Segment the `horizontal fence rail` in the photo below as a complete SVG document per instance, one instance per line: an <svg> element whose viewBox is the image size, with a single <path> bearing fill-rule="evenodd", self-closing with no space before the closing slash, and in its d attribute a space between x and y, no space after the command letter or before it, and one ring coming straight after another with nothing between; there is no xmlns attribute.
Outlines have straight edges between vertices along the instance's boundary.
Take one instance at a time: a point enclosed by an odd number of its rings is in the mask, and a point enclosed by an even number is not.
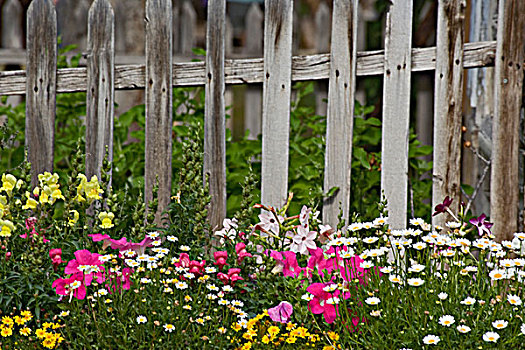
<svg viewBox="0 0 525 350"><path fill-rule="evenodd" d="M264 79L264 61L261 57L253 59L225 59L225 84L243 84L262 83ZM318 55L296 56L292 57L292 81L298 81L321 80L330 78L330 54L316 54ZM464 44L464 54L463 58L464 68L476 68L494 66L494 60L496 49L496 41L468 43ZM206 73L205 62L173 63L173 87L205 86L206 81ZM145 65L123 65L115 67L115 90L145 89ZM57 93L80 92L86 92L87 68L79 68L57 69ZM367 76L382 75L384 71L384 50L357 52L356 71L356 76ZM19 70L15 71L0 72L0 95L25 95L26 71ZM412 72L418 72L435 70L436 64L436 47L412 48Z"/></svg>

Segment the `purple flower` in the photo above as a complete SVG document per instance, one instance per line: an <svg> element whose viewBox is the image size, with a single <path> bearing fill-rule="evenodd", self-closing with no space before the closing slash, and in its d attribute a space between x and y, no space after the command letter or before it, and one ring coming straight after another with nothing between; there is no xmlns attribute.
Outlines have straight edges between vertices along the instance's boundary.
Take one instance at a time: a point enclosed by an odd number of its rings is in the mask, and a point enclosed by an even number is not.
<svg viewBox="0 0 525 350"><path fill-rule="evenodd" d="M486 221L485 222L486 216L485 214L481 214L478 218L474 218L469 220L469 222L473 225L477 227L479 235L482 236L486 232L489 236L491 233L490 229L493 225L494 224Z"/></svg>
<svg viewBox="0 0 525 350"><path fill-rule="evenodd" d="M433 215L433 216L446 212L451 203L452 203L453 199L449 199L451 198L448 196L446 196L443 202L435 206L435 211Z"/></svg>
<svg viewBox="0 0 525 350"><path fill-rule="evenodd" d="M290 303L286 301L282 301L280 304L272 308L268 309L268 314L271 319L275 322L286 323L289 321L290 317L293 312L293 307Z"/></svg>

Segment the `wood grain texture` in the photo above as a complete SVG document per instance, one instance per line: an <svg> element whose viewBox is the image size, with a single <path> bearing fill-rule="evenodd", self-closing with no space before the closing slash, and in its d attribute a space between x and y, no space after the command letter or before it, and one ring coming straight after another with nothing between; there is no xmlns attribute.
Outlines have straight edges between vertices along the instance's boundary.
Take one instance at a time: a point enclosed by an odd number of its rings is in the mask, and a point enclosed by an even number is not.
<svg viewBox="0 0 525 350"><path fill-rule="evenodd" d="M495 107L493 124L491 177L490 206L490 217L494 224L492 231L498 241L507 240L512 240L514 232L518 231L519 159L520 113L522 102L524 72L523 68L525 37L525 2L521 0L501 0L499 4L495 77Z"/></svg>
<svg viewBox="0 0 525 350"><path fill-rule="evenodd" d="M464 28L466 4L466 0L440 0L438 4L437 45L436 72L435 70L434 125L433 174L432 203L433 208L447 196L455 199L452 209L457 214L461 196L461 136L463 97L463 62ZM439 225L443 227L447 219L447 215L433 216L433 225Z"/></svg>
<svg viewBox="0 0 525 350"><path fill-rule="evenodd" d="M383 93L382 155L381 174L381 188L387 201L390 228L395 229L406 228L408 189L408 145L410 110L411 54L412 30L412 1L396 1L390 4L387 14L385 37L384 76Z"/></svg>
<svg viewBox="0 0 525 350"><path fill-rule="evenodd" d="M315 31L316 35L315 40L315 47L316 53L325 53L330 52L331 24L330 19L331 19L330 10L326 2L322 2L319 6L315 15ZM326 101L328 98L328 81L324 80L316 82L315 87L315 93L316 107L315 111L317 115L327 115L327 105Z"/></svg>
<svg viewBox="0 0 525 350"><path fill-rule="evenodd" d="M333 196L324 200L323 213L323 222L337 228L340 207L343 212L343 218L348 224L350 205L350 190L353 128L356 60L356 53L357 15L358 5L357 1L335 0L333 9L332 24L331 69L328 93L327 125L324 178L324 192L328 191L333 187L339 187L339 191Z"/></svg>
<svg viewBox="0 0 525 350"><path fill-rule="evenodd" d="M209 190L211 198L209 220L212 229L222 228L222 222L226 214L226 155L225 132L225 102L224 95L225 89L224 72L225 38L226 25L225 0L210 0L208 4L208 10L206 54L206 75L205 94L206 102L205 106L204 147L204 173L209 175Z"/></svg>
<svg viewBox="0 0 525 350"><path fill-rule="evenodd" d="M279 1L265 0L264 55L263 109L262 132L262 168L261 195L263 204L281 208L287 199L288 172L290 104L292 77L292 33L293 11L293 0L287 1Z"/></svg>
<svg viewBox="0 0 525 350"><path fill-rule="evenodd" d="M169 203L171 193L172 165L172 17L171 0L147 0L146 5L146 70L145 74L146 80L145 99L146 103L145 142L145 199L148 203L152 198L153 185L158 184L158 209L156 215L156 222L159 223L161 219L160 215Z"/></svg>
<svg viewBox="0 0 525 350"><path fill-rule="evenodd" d="M255 58L251 59L225 59L225 84L249 84L262 83L264 79L264 62L262 58ZM302 81L328 79L330 72L330 54L317 54L305 56L296 56L292 58L292 81ZM496 46L496 41L465 43L463 62L464 68L490 67L494 65ZM206 81L205 62L173 63L173 87L198 86L203 86ZM145 65L123 65L115 67L115 90L145 89ZM57 93L86 91L86 68L69 68L57 70ZM384 50L357 52L357 76L369 76L384 74ZM25 95L26 71L0 72L0 95ZM412 49L412 72L435 70L436 47Z"/></svg>
<svg viewBox="0 0 525 350"><path fill-rule="evenodd" d="M111 162L113 158L113 133L114 111L114 15L113 10L108 0L95 0L90 8L88 18L87 74L86 127L86 174L89 178L94 175L100 176L104 157L108 148L108 158Z"/></svg>
<svg viewBox="0 0 525 350"><path fill-rule="evenodd" d="M245 21L246 31L246 43L244 47L244 53L250 57L260 57L263 53L263 25L264 15L258 4L252 3L246 15ZM245 103L244 116L245 130L249 130L249 134L248 138L251 140L256 140L258 135L261 134L262 114L262 85L251 85L247 87L245 94Z"/></svg>
<svg viewBox="0 0 525 350"><path fill-rule="evenodd" d="M182 5L179 18L180 22L179 29L180 27L179 38L179 52L185 54L191 54L192 50L195 46L195 41L197 26L197 14L190 0L186 0Z"/></svg>
<svg viewBox="0 0 525 350"><path fill-rule="evenodd" d="M28 159L32 165L32 184L36 185L38 181L37 175L45 171L53 171L55 122L56 98L56 73L57 51L57 29L55 8L51 0L34 0L29 7L27 14L27 29L26 33L27 43L26 120L26 145L28 149Z"/></svg>
<svg viewBox="0 0 525 350"><path fill-rule="evenodd" d="M19 49L23 47L23 29L22 25L23 21L23 8L19 0L7 0L3 5L1 13L2 24L1 33L1 43L3 48L15 48Z"/></svg>

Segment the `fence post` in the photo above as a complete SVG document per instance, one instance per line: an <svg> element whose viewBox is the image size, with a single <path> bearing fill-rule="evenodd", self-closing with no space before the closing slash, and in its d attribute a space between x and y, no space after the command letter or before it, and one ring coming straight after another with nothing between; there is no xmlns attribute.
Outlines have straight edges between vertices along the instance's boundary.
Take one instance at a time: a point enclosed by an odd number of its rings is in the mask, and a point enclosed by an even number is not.
<svg viewBox="0 0 525 350"><path fill-rule="evenodd" d="M247 13L245 21L245 34L246 40L243 52L251 57L260 57L263 52L263 23L264 15L257 3L252 3ZM256 140L261 131L262 101L262 95L261 86L259 85L248 85L245 94L245 130L249 130L249 139Z"/></svg>
<svg viewBox="0 0 525 350"><path fill-rule="evenodd" d="M161 219L160 215L169 203L171 193L172 165L172 17L171 0L146 0L146 40L145 44L146 52L146 87L145 91L146 109L145 144L145 199L147 203L151 200L153 187L158 183L158 209L156 215L156 222L159 223Z"/></svg>
<svg viewBox="0 0 525 350"><path fill-rule="evenodd" d="M57 53L57 29L55 8L51 0L34 0L29 6L27 14L27 59L26 102L26 145L28 149L28 159L32 165L32 185L36 185L38 181L37 175L45 171L53 171L54 147L54 136L56 101L56 75Z"/></svg>
<svg viewBox="0 0 525 350"><path fill-rule="evenodd" d="M210 0L208 4L208 14L206 40L206 74L205 97L206 101L205 108L205 120L204 159L204 174L209 174L209 190L211 198L209 220L212 229L220 228L226 213L226 164L225 123L225 101L224 97L225 85L224 65L226 24L225 13L226 7L225 0Z"/></svg>
<svg viewBox="0 0 525 350"><path fill-rule="evenodd" d="M381 187L385 197L388 202L389 222L392 228L397 229L406 227L407 214L408 158L409 119L410 105L411 57L412 29L412 1L398 1L390 3L387 15L385 38L384 78L383 93L382 160Z"/></svg>
<svg viewBox="0 0 525 350"><path fill-rule="evenodd" d="M493 125L493 141L491 179L491 218L494 223L493 231L498 241L507 240L512 240L513 234L518 228L518 205L519 184L518 179L519 165L520 114L522 99L522 88L524 75L523 64L525 56L524 52L525 24L525 2L521 0L500 0L498 14L497 45L495 64L495 107Z"/></svg>
<svg viewBox="0 0 525 350"><path fill-rule="evenodd" d="M325 200L323 208L323 221L335 228L338 223L339 208L343 209L343 219L348 223L350 204L350 197L352 146L353 132L354 104L356 80L356 55L358 7L358 1L335 0L333 9L330 75L328 93L327 126L324 184L324 192L328 191L333 187L340 187L335 195Z"/></svg>
<svg viewBox="0 0 525 350"><path fill-rule="evenodd" d="M265 0L264 41L264 72L265 76L263 86L263 106L262 173L261 189L262 195L262 204L277 207L283 206L287 197L289 153L290 100L291 96L292 29L293 9L293 0L287 1L279 1Z"/></svg>
<svg viewBox="0 0 525 350"><path fill-rule="evenodd" d="M1 34L2 32L1 47L6 48L23 49L23 26L22 28L23 14L24 10L19 0L7 0L1 9L2 22ZM17 105L22 102L22 96L12 96L8 98L7 103L13 105ZM4 121L3 116L0 116L0 126Z"/></svg>
<svg viewBox="0 0 525 350"><path fill-rule="evenodd" d="M449 196L455 200L452 209L457 214L461 196L461 136L463 97L463 61L464 27L466 4L466 0L439 0L438 7L435 83L433 169L433 178L432 199L433 207L442 202L445 196ZM443 226L446 221L446 215L433 216L433 224Z"/></svg>
<svg viewBox="0 0 525 350"><path fill-rule="evenodd" d="M108 146L108 159L112 162L113 148L114 91L114 15L113 10L108 0L95 0L89 10L88 23L87 72L86 126L86 175L90 177L96 174L100 179L102 163Z"/></svg>

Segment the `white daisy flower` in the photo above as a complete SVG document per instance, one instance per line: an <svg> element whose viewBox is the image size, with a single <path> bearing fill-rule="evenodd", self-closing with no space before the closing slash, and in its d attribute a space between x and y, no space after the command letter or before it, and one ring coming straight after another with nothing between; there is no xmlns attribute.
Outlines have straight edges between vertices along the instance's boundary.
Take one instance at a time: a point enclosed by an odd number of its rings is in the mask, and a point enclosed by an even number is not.
<svg viewBox="0 0 525 350"><path fill-rule="evenodd" d="M455 229L461 227L461 223L457 222L450 221L445 224L448 228Z"/></svg>
<svg viewBox="0 0 525 350"><path fill-rule="evenodd" d="M188 284L185 282L181 281L177 283L176 282L175 287L178 289L183 290L188 288Z"/></svg>
<svg viewBox="0 0 525 350"><path fill-rule="evenodd" d="M471 328L465 325L459 325L458 324L457 329L460 333L467 333L471 331Z"/></svg>
<svg viewBox="0 0 525 350"><path fill-rule="evenodd" d="M505 278L506 276L505 270L497 269L495 269L489 273L489 277L490 276L492 280L500 280Z"/></svg>
<svg viewBox="0 0 525 350"><path fill-rule="evenodd" d="M147 236L152 239L157 239L155 238L159 237L159 233L156 231L154 231L149 233L148 232Z"/></svg>
<svg viewBox="0 0 525 350"><path fill-rule="evenodd" d="M335 297L332 297L326 300L326 303L332 305L338 304L340 300L339 298L334 296Z"/></svg>
<svg viewBox="0 0 525 350"><path fill-rule="evenodd" d="M495 332L488 331L490 332L486 332L483 336L483 340L487 342L492 342L496 343L500 336Z"/></svg>
<svg viewBox="0 0 525 350"><path fill-rule="evenodd" d="M336 290L338 286L337 284L332 284L328 285L324 287L323 286L323 291L328 292L332 292Z"/></svg>
<svg viewBox="0 0 525 350"><path fill-rule="evenodd" d="M522 325L520 329L523 335L525 335L525 323L523 324Z"/></svg>
<svg viewBox="0 0 525 350"><path fill-rule="evenodd" d="M476 299L475 299L471 297L468 297L466 298L460 302L461 304L466 305L474 305L476 303Z"/></svg>
<svg viewBox="0 0 525 350"><path fill-rule="evenodd" d="M448 296L448 294L444 292L440 292L438 295L438 298L441 300L446 300Z"/></svg>
<svg viewBox="0 0 525 350"><path fill-rule="evenodd" d="M391 266L388 266L380 268L380 271L385 274L391 273L393 270L393 268Z"/></svg>
<svg viewBox="0 0 525 350"><path fill-rule="evenodd" d="M370 305L378 305L380 303L380 299L376 297L370 297L366 299L365 302L366 303Z"/></svg>
<svg viewBox="0 0 525 350"><path fill-rule="evenodd" d="M444 315L439 318L439 324L441 324L443 326L450 327L453 323L454 325L455 320L453 316L449 315Z"/></svg>
<svg viewBox="0 0 525 350"><path fill-rule="evenodd" d="M136 322L139 324L142 324L147 322L147 318L145 316L141 315L136 318Z"/></svg>
<svg viewBox="0 0 525 350"><path fill-rule="evenodd" d="M428 345L436 345L438 342L439 344L440 339L438 336L432 335L428 335L423 338L423 342Z"/></svg>
<svg viewBox="0 0 525 350"><path fill-rule="evenodd" d="M185 252L190 251L191 249L190 247L185 245L182 245L178 248L181 250Z"/></svg>
<svg viewBox="0 0 525 350"><path fill-rule="evenodd" d="M309 293L305 293L307 294L303 294L301 297L301 299L306 300L304 301L309 301L313 299L313 295Z"/></svg>
<svg viewBox="0 0 525 350"><path fill-rule="evenodd" d="M170 324L164 324L164 326L163 326L165 330L165 331L170 333L175 329L174 325Z"/></svg>
<svg viewBox="0 0 525 350"><path fill-rule="evenodd" d="M379 240L379 238L375 236L370 236L372 237L369 237L362 239L363 242L369 244L375 243L375 242Z"/></svg>
<svg viewBox="0 0 525 350"><path fill-rule="evenodd" d="M170 235L166 237L167 240L171 242L176 242L178 241L178 237Z"/></svg>
<svg viewBox="0 0 525 350"><path fill-rule="evenodd" d="M423 285L425 281L420 278L409 278L407 281L408 284L412 286L419 286Z"/></svg>
<svg viewBox="0 0 525 350"><path fill-rule="evenodd" d="M508 326L508 322L504 320L497 320L493 322L492 323L493 327L497 329L503 329L507 327Z"/></svg>
<svg viewBox="0 0 525 350"><path fill-rule="evenodd" d="M522 304L522 301L520 297L516 295L508 294L507 297L508 302L512 305L518 306Z"/></svg>
<svg viewBox="0 0 525 350"><path fill-rule="evenodd" d="M205 272L209 274L214 273L217 271L215 267L206 267L205 270Z"/></svg>
<svg viewBox="0 0 525 350"><path fill-rule="evenodd" d="M389 278L389 280L393 283L403 284L403 283L400 276L396 275L390 275Z"/></svg>
<svg viewBox="0 0 525 350"><path fill-rule="evenodd" d="M234 288L229 285L226 285L222 287L222 290L225 292L233 292Z"/></svg>
<svg viewBox="0 0 525 350"><path fill-rule="evenodd" d="M362 263L361 261L360 268L367 269L372 268L374 266L372 262L368 261L363 261Z"/></svg>
<svg viewBox="0 0 525 350"><path fill-rule="evenodd" d="M417 250L421 250L426 248L427 246L427 244L423 242L418 242L414 244L413 243L412 247Z"/></svg>
<svg viewBox="0 0 525 350"><path fill-rule="evenodd" d="M410 272L414 272L418 273L424 270L425 269L425 265L417 264L413 265L407 270Z"/></svg>

